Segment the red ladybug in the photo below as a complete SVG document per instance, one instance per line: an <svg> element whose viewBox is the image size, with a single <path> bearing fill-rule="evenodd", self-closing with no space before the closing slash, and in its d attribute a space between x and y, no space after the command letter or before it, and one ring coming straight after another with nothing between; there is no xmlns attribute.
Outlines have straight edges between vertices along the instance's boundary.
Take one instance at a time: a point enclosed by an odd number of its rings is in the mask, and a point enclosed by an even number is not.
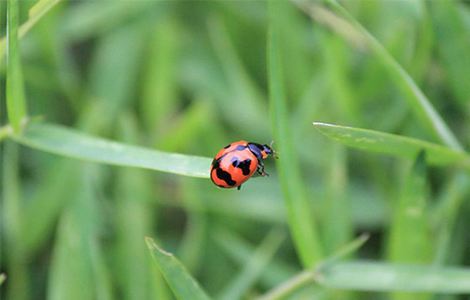
<svg viewBox="0 0 470 300"><path fill-rule="evenodd" d="M232 188L236 187L240 189L242 184L246 181L256 172L262 176L269 176L264 170L263 160L274 153L273 149L269 146L245 141L241 140L228 145L219 151L212 162L210 172L212 182L216 185L223 188Z"/></svg>

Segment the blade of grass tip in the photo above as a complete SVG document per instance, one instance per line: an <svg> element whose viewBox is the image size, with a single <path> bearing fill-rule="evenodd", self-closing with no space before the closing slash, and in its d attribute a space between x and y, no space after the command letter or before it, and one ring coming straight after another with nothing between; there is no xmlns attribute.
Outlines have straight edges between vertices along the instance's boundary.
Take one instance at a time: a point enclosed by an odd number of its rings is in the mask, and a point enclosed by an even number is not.
<svg viewBox="0 0 470 300"><path fill-rule="evenodd" d="M19 0L8 0L7 5L7 59L6 82L6 97L8 118L13 129L17 133L21 131L22 124L27 114L23 77L21 66L20 49L18 39L19 7Z"/></svg>
<svg viewBox="0 0 470 300"><path fill-rule="evenodd" d="M288 222L297 252L304 267L311 267L322 258L321 244L318 235L318 231L315 225L312 213L312 209L308 201L299 168L298 156L294 151L293 143L291 138L292 134L289 125L289 119L283 85L280 46L282 42L280 38L278 30L282 24L278 24L278 15L283 13L280 9L278 1L271 0L269 3L269 10L270 18L268 42L268 72L271 118L273 129L273 135L276 142L278 152L283 156L275 162L279 171L282 192L287 210Z"/></svg>
<svg viewBox="0 0 470 300"><path fill-rule="evenodd" d="M154 261L165 278L168 284L177 298L183 300L188 299L201 300L206 300L210 299L197 282L189 273L183 265L172 254L165 251L158 247L154 240L146 236L145 241L152 255Z"/></svg>
<svg viewBox="0 0 470 300"><path fill-rule="evenodd" d="M216 299L233 300L241 299L248 289L255 284L262 272L267 266L280 246L282 241L284 240L285 234L277 229L271 230L251 256L246 261L242 269L229 284L219 295Z"/></svg>
<svg viewBox="0 0 470 300"><path fill-rule="evenodd" d="M22 135L15 135L14 139L18 142L26 146L63 156L75 158L93 162L122 166L137 167L155 170L193 177L208 178L211 159L209 158L162 152L141 147L123 144L99 138L76 131L65 127L47 124L33 123L28 126Z"/></svg>
<svg viewBox="0 0 470 300"><path fill-rule="evenodd" d="M326 136L346 145L363 150L414 159L420 150L425 150L428 162L433 165L448 165L457 164L466 168L470 168L470 157L467 153L417 139L371 130L359 128L343 126L318 122L313 122L314 127Z"/></svg>
<svg viewBox="0 0 470 300"><path fill-rule="evenodd" d="M334 28L338 22L344 32L338 31L345 36L351 35L359 44L368 46L373 53L377 56L384 65L386 70L404 94L410 106L413 110L417 117L432 133L437 139L452 149L462 150L462 147L456 138L442 118L436 111L430 102L411 77L387 51L382 44L373 37L347 10L334 0L327 0L327 2L339 16L339 17L329 11L318 5L304 2L305 1L292 0L311 17L316 20L325 22L330 26Z"/></svg>
<svg viewBox="0 0 470 300"><path fill-rule="evenodd" d="M265 294L258 298L258 300L268 300L283 299L305 285L309 283L313 283L315 282L318 271L335 263L355 252L364 245L369 238L369 234L362 234L362 235L340 248L340 249L331 256L327 258L323 261L319 263L315 270L306 270L302 272L281 284L269 291Z"/></svg>
<svg viewBox="0 0 470 300"><path fill-rule="evenodd" d="M353 262L344 262L333 264L328 267L323 269L315 278L318 283L329 288L354 290L363 291L380 291L384 292L397 291L420 292L429 292L455 294L466 294L470 293L470 268L445 267L441 267L418 265L408 265L381 263L365 261L355 261Z"/></svg>
<svg viewBox="0 0 470 300"><path fill-rule="evenodd" d="M3 273L1 273L0 276L0 287L6 279L7 276Z"/></svg>
<svg viewBox="0 0 470 300"><path fill-rule="evenodd" d="M430 239L430 232L428 232L428 221L425 209L427 208L426 197L426 165L425 152L420 152L417 157L408 177L404 180L405 184L401 197L395 205L393 218L390 227L388 243L388 261L396 263L429 263L433 254L434 247ZM400 300L428 299L430 295L424 294L392 293L392 299Z"/></svg>

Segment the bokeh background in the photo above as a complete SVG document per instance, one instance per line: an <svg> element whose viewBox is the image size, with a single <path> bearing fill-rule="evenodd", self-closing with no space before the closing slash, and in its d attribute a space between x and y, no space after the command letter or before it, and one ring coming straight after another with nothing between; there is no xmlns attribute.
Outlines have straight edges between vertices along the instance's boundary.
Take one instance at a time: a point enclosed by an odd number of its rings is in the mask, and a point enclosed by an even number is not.
<svg viewBox="0 0 470 300"><path fill-rule="evenodd" d="M265 164L270 177L250 179L240 191L218 189L208 180L139 169L101 165L51 154L2 140L1 272L8 275L0 290L1 299L174 299L171 292L151 259L143 237L152 236L162 248L175 254L202 286L215 299L251 299L268 291L302 271L302 265L290 234L284 193L281 189L279 171L271 158ZM268 30L269 22L268 1L60 1L20 38L22 68L29 115L33 120L61 124L95 136L164 151L210 157L227 144L240 139L268 144L275 139L276 116L270 113L273 103L269 101ZM298 3L281 1L279 33L290 140L288 155L279 154L279 159L299 166L300 176L282 179L286 186L300 184L305 192L324 257L329 256L363 232L371 235L365 245L350 257L390 262L464 266L469 264L468 176L456 167L431 167L420 173L424 192L414 190L413 161L350 149L320 134L311 123L317 121L372 129L440 143L413 108L412 95L403 92L388 64L375 53L354 26L340 14L321 2ZM470 87L470 6L463 1L341 1L347 11L371 33L413 79L464 147L469 145ZM291 299L436 299L436 295L340 291L311 284L291 292ZM416 227L402 229L414 240L426 240L417 246L390 238L392 229L401 224L395 216L400 198L416 193L425 198L424 216ZM26 22L34 1L20 1L20 23ZM0 2L2 36L5 36L6 1ZM1 91L1 122L7 124L5 94ZM3 58L1 80L5 87L5 62Z"/></svg>

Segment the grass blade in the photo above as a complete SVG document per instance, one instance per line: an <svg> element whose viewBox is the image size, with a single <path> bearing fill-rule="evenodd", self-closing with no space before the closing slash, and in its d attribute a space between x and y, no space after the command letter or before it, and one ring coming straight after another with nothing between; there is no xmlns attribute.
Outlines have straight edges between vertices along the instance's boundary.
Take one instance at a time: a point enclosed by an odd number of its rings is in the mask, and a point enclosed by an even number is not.
<svg viewBox="0 0 470 300"><path fill-rule="evenodd" d="M150 172L132 168L120 168L116 175L116 197L114 213L115 217L116 239L116 256L112 263L116 268L121 295L121 299L126 300L151 299L168 299L165 294L166 290L163 279L154 269L146 246L142 241L142 237L151 232L153 227L159 217L155 218L153 203L154 184ZM132 116L126 115L120 120L120 136L124 142L133 142L137 140L138 130L135 120Z"/></svg>
<svg viewBox="0 0 470 300"><path fill-rule="evenodd" d="M399 291L422 292L433 292L454 294L461 293L470 293L470 269L466 268L425 266L421 265L402 265L361 261L345 262L332 265L322 271L316 276L316 280L321 284L331 288L356 290L365 291Z"/></svg>
<svg viewBox="0 0 470 300"><path fill-rule="evenodd" d="M278 18L282 12L279 7L281 4L276 1L269 1L270 21L270 30L268 38L268 71L271 115L271 120L273 127L273 135L276 142L277 148L284 158L278 159L276 162L279 173L281 186L287 211L288 221L296 249L302 263L306 267L311 267L320 260L322 253L321 246L311 211L312 210L308 202L299 168L298 156L294 151L292 139L292 133L289 126L289 121L286 99L283 84L283 76L281 62L281 39L279 30L282 25L278 23Z"/></svg>
<svg viewBox="0 0 470 300"><path fill-rule="evenodd" d="M6 266L9 276L9 280L6 287L7 291L6 298L23 300L30 298L30 285L28 275L27 260L25 257L24 245L22 242L21 230L24 225L23 203L22 188L20 178L20 165L18 145L11 142L6 142L2 156L2 183L1 196L2 200L1 222L3 238L5 249Z"/></svg>
<svg viewBox="0 0 470 300"><path fill-rule="evenodd" d="M208 158L161 152L140 147L115 142L95 137L64 127L53 125L36 123L27 127L24 134L14 136L15 140L24 145L44 151L64 156L95 162L121 166L138 167L194 177L208 178L209 174L209 169L211 160Z"/></svg>
<svg viewBox="0 0 470 300"><path fill-rule="evenodd" d="M21 125L26 115L26 107L23 80L23 76L21 67L20 52L18 40L19 7L19 0L9 0L7 4L7 54L6 93L8 117L12 127L15 132L19 132L21 129Z"/></svg>
<svg viewBox="0 0 470 300"><path fill-rule="evenodd" d="M419 151L424 150L429 163L435 165L450 165L458 163L459 166L470 167L470 156L466 153L458 150L454 150L443 146L412 138L371 130L324 123L314 122L314 127L326 136L346 145L352 147L368 151L375 152L413 159L415 158Z"/></svg>
<svg viewBox="0 0 470 300"><path fill-rule="evenodd" d="M306 270L291 278L283 283L278 285L271 290L265 294L258 298L258 300L265 300L284 299L288 295L294 292L303 286L314 281L316 273L311 270ZM333 255L329 257L320 264L317 268L323 268L328 265L333 264L342 259L350 255L356 251L365 244L369 237L366 233L357 238L338 249Z"/></svg>
<svg viewBox="0 0 470 300"><path fill-rule="evenodd" d="M261 243L251 256L246 260L242 269L230 284L223 291L217 298L225 300L234 300L241 299L245 293L256 281L261 274L265 269L279 247L284 238L284 234L274 228Z"/></svg>
<svg viewBox="0 0 470 300"><path fill-rule="evenodd" d="M390 262L397 263L425 263L429 262L433 253L433 246L429 236L426 211L426 169L425 152L420 152L414 164L410 173L406 179L402 194L397 204L395 204L394 215L390 227L388 246L388 257ZM393 299L401 300L410 299L427 299L430 295L422 294L394 293L392 295Z"/></svg>
<svg viewBox="0 0 470 300"><path fill-rule="evenodd" d="M32 28L33 28L36 23L48 12L57 4L62 0L40 0L31 8L29 12L29 16L28 20L19 27L18 32L18 37L21 38ZM3 60L3 55L5 51L5 47L7 46L7 41L4 37L0 41L0 65Z"/></svg>
<svg viewBox="0 0 470 300"><path fill-rule="evenodd" d="M189 299L199 300L201 299L206 300L210 299L181 263L170 253L164 251L156 245L152 238L146 237L145 240L154 260L154 261L164 276L168 284L174 293L177 299L182 299L180 300Z"/></svg>
<svg viewBox="0 0 470 300"><path fill-rule="evenodd" d="M0 276L0 287L6 279L6 275L3 273L1 273Z"/></svg>
<svg viewBox="0 0 470 300"><path fill-rule="evenodd" d="M452 1L434 1L429 3L430 10L433 20L434 30L436 38L440 42L435 44L438 48L438 53L442 60L443 67L448 77L448 85L452 87L452 91L455 97L465 109L470 97L470 85L466 82L467 73L470 68L470 54L468 50L470 46L470 39L468 36L468 28L466 28L462 19L460 3Z"/></svg>
<svg viewBox="0 0 470 300"><path fill-rule="evenodd" d="M328 2L333 9L339 16L335 15L329 11L320 6L303 2L294 1L314 19L321 21L334 28L337 24L341 24L343 31L337 30L343 35L347 34L360 44L368 47L380 60L391 77L404 94L407 101L417 117L426 128L440 141L449 147L455 149L460 150L463 148L442 118L436 111L429 100L424 94L411 77L383 46L380 42L375 39L359 22L354 19L344 7L334 0L328 0ZM334 18L335 22L331 22Z"/></svg>

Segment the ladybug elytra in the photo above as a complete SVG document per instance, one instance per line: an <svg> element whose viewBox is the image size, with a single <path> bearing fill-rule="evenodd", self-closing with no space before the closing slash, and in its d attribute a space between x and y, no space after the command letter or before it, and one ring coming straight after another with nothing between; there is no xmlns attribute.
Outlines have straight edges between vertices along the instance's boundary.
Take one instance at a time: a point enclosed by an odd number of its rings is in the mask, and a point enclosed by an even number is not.
<svg viewBox="0 0 470 300"><path fill-rule="evenodd" d="M229 144L218 152L211 164L210 176L213 183L218 186L224 188L232 188L236 187L240 189L242 184L250 178L255 172L262 176L269 176L264 170L264 165L263 160L269 156L274 154L274 150L269 146L242 140Z"/></svg>

